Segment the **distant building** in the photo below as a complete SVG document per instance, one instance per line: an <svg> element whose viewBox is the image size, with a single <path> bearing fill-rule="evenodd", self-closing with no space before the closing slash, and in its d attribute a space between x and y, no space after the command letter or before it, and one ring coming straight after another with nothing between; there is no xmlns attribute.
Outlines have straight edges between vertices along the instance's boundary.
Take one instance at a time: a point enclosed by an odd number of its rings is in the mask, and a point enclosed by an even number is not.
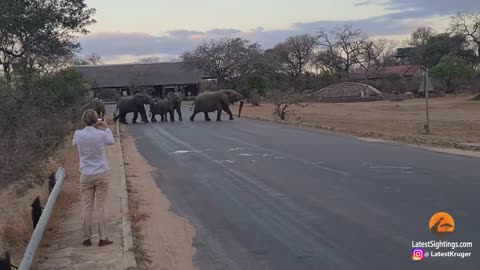
<svg viewBox="0 0 480 270"><path fill-rule="evenodd" d="M388 66L377 69L369 69L371 70L359 69L355 70L350 74L350 79L355 82L368 83L385 92L398 91L412 91L419 88L417 80L421 77L423 67L419 65L400 65L398 66Z"/></svg>
<svg viewBox="0 0 480 270"><path fill-rule="evenodd" d="M198 95L200 88L200 84L203 79L210 79L206 75L191 62L165 62L161 63L148 63L126 64L98 65L90 65L74 66L86 79L92 83L92 90L97 93L102 89L116 89L119 94L132 94L131 90L135 88L146 88L154 96L164 97L169 92L180 92L186 96L194 96Z"/></svg>

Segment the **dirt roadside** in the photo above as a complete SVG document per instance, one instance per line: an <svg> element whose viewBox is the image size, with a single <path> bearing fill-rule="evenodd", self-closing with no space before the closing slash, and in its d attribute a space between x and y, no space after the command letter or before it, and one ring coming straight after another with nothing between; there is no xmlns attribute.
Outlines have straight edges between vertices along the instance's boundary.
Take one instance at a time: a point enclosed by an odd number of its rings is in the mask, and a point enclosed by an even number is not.
<svg viewBox="0 0 480 270"><path fill-rule="evenodd" d="M425 135L423 127L425 122L425 101L421 99L416 99L399 102L384 101L355 103L307 103L305 108L293 107L288 121L278 121L273 115L273 104L262 104L259 108L248 105L243 108L242 116L262 120L272 121L339 132L364 137L378 138L411 144L468 149L459 144L466 143L480 143L480 101L468 101L468 96L459 96L457 97L435 98L430 101L431 135ZM238 104L232 107L232 111L238 112Z"/></svg>
<svg viewBox="0 0 480 270"><path fill-rule="evenodd" d="M195 230L188 219L177 216L169 210L171 204L156 184L152 176L155 170L141 155L136 148L134 139L126 134L122 130L122 144L127 182L129 190L129 202L133 225L134 243L138 269L181 270L194 270L193 259L195 253L195 249L192 245L193 238L195 237Z"/></svg>

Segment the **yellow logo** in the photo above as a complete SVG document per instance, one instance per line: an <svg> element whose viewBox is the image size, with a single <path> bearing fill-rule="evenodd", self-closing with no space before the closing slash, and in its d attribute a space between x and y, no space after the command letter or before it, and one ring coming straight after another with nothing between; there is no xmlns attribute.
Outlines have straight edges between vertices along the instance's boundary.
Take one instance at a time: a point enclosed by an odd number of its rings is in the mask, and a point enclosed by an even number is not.
<svg viewBox="0 0 480 270"><path fill-rule="evenodd" d="M455 222L453 218L449 213L443 212L438 212L432 216L429 222L429 227L432 233L439 237L447 235L455 231Z"/></svg>

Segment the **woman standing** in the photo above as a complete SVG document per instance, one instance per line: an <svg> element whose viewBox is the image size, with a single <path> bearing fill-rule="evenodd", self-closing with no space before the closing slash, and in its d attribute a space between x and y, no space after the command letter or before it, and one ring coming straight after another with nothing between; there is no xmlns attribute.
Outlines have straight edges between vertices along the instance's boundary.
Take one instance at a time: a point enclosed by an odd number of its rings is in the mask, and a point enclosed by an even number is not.
<svg viewBox="0 0 480 270"><path fill-rule="evenodd" d="M102 119L98 119L98 114L93 110L86 110L81 118L86 128L76 131L73 138L73 146L77 147L80 157L80 164L79 169L81 174L80 179L80 186L83 205L83 226L84 240L82 244L86 246L91 246L92 230L92 219L94 213L98 216L98 231L100 238L99 245L100 247L112 244L114 242L107 238L107 229L105 207L105 203L107 195L109 182L109 167L105 152L104 145L114 145L114 140L112 132L109 128L106 121ZM94 204L97 211L94 212Z"/></svg>

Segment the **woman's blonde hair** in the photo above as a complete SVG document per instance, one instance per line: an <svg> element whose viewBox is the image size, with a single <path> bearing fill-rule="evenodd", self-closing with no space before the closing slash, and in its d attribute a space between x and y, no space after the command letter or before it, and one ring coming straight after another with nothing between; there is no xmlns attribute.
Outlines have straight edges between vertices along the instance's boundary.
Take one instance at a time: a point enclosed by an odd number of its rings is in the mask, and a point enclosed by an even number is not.
<svg viewBox="0 0 480 270"><path fill-rule="evenodd" d="M87 126L93 126L96 124L97 124L98 119L98 115L96 111L92 109L89 109L85 111L82 116L82 122Z"/></svg>

